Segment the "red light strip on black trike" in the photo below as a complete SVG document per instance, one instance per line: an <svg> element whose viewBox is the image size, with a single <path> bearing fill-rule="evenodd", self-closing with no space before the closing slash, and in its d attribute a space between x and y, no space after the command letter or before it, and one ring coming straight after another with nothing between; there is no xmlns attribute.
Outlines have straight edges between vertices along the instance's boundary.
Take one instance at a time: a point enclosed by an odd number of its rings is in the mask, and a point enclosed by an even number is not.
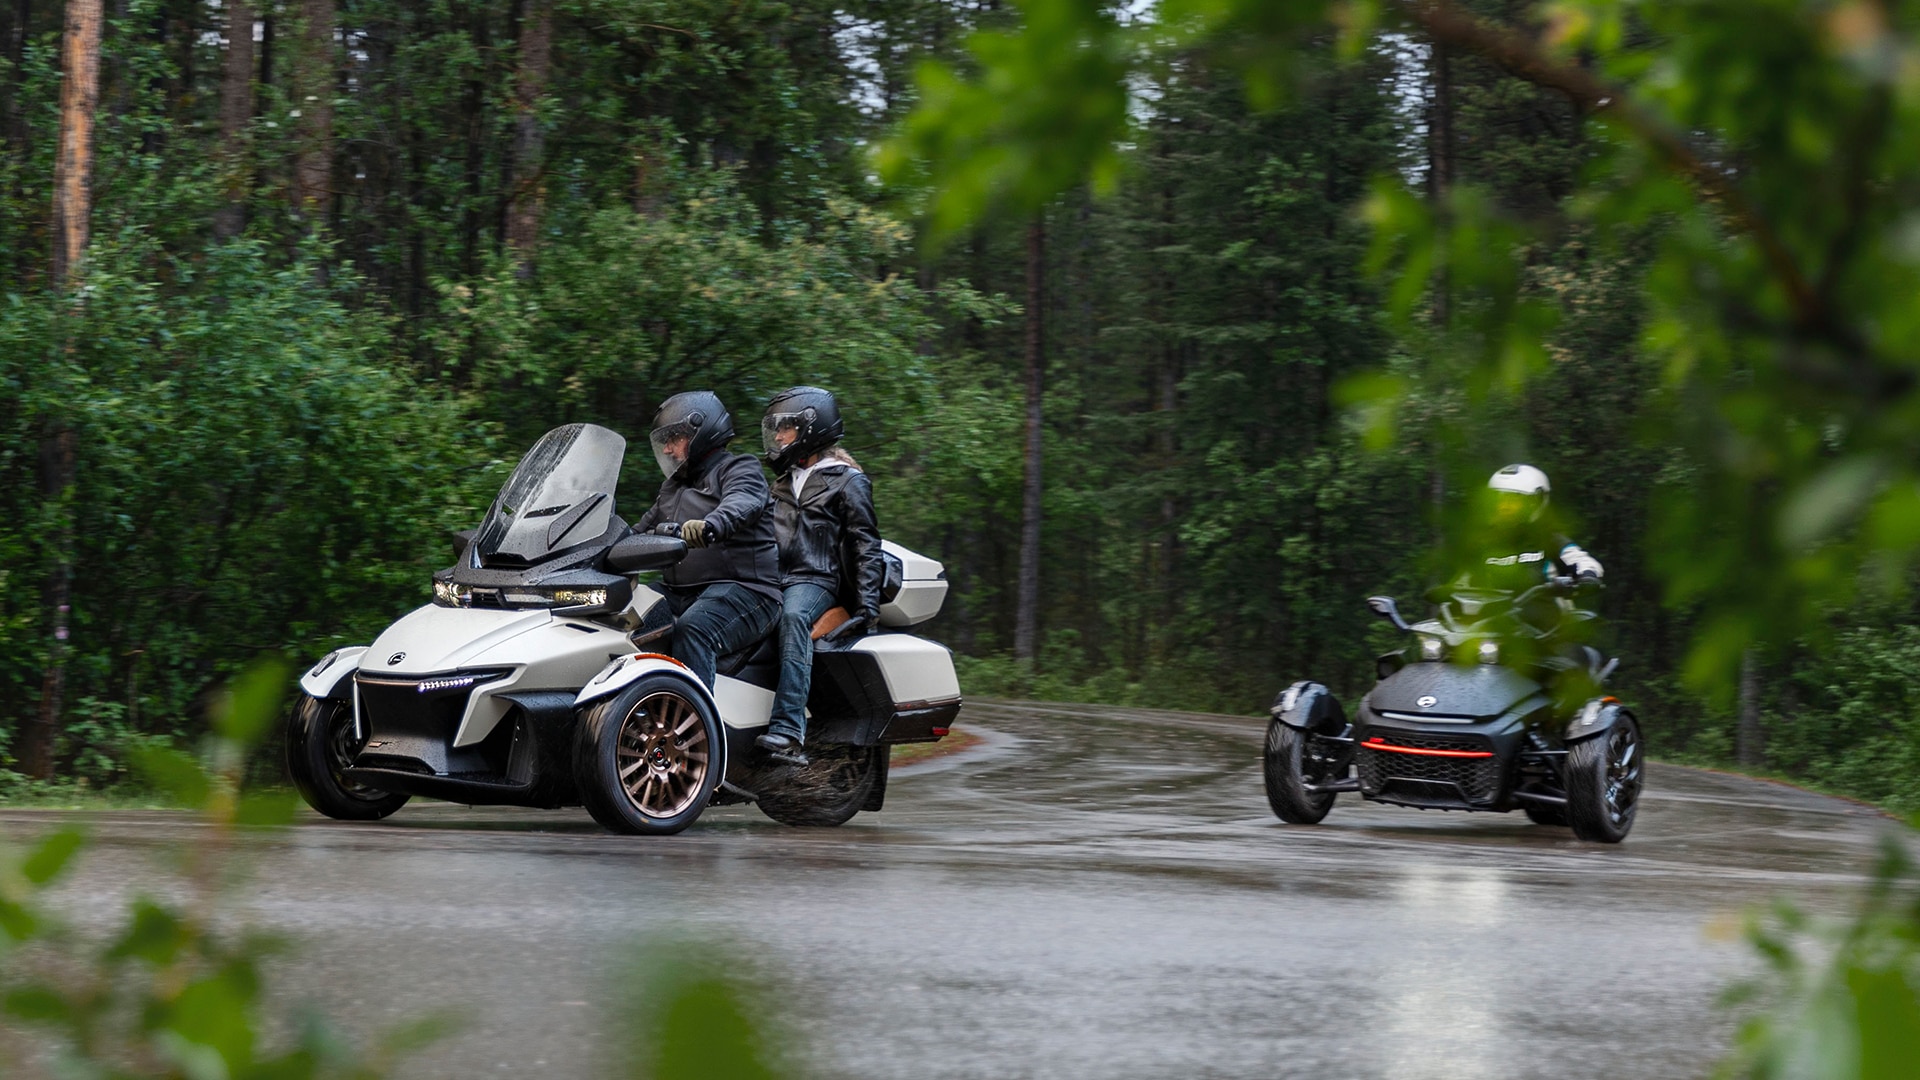
<svg viewBox="0 0 1920 1080"><path fill-rule="evenodd" d="M1365 748L1415 755L1460 758L1472 758L1477 759L1494 757L1493 752L1485 751L1430 749L1397 746L1382 741L1378 736L1361 744Z"/></svg>

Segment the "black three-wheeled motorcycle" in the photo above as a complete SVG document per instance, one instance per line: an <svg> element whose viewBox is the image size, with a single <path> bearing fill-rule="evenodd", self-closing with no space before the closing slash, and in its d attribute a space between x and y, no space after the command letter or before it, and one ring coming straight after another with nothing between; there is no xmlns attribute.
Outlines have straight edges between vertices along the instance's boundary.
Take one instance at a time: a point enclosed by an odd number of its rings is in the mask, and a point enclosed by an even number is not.
<svg viewBox="0 0 1920 1080"><path fill-rule="evenodd" d="M1369 608L1416 639L1412 646L1378 658L1378 681L1360 701L1352 720L1326 686L1305 680L1289 686L1274 703L1264 751L1264 783L1273 812L1289 824L1317 824L1329 813L1338 792L1356 792L1367 800L1425 809L1503 812L1519 809L1538 824L1569 826L1583 840L1618 843L1633 825L1644 780L1643 745L1634 715L1601 689L1617 665L1568 630L1592 618L1568 600L1583 584L1556 577L1523 593L1447 586L1428 594L1436 606L1435 618L1409 626L1390 597L1369 597Z"/></svg>

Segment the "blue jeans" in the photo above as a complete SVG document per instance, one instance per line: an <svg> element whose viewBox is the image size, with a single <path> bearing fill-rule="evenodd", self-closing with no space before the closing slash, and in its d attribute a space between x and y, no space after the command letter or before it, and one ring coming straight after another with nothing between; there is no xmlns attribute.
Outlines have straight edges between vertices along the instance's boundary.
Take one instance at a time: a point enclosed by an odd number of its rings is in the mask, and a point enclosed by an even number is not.
<svg viewBox="0 0 1920 1080"><path fill-rule="evenodd" d="M734 582L710 584L697 594L668 593L668 599L677 613L671 653L708 686L713 687L718 657L748 648L770 631L779 610L775 599Z"/></svg>
<svg viewBox="0 0 1920 1080"><path fill-rule="evenodd" d="M771 716L769 734L783 734L804 743L807 701L810 693L814 648L811 636L812 627L824 613L837 604L834 592L814 584L800 583L786 586L777 623L781 662L780 674Z"/></svg>

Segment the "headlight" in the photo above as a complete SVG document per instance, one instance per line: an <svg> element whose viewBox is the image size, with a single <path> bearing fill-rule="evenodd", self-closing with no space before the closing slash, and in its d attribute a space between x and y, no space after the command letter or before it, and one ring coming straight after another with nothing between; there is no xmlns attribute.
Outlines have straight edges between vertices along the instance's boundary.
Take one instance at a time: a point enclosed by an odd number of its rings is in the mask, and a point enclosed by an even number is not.
<svg viewBox="0 0 1920 1080"><path fill-rule="evenodd" d="M477 604L482 607L531 608L604 608L609 605L610 593L606 587L577 588L544 588L535 586L493 587L476 587L437 579L434 583L434 602L440 606L457 607L471 607Z"/></svg>
<svg viewBox="0 0 1920 1080"><path fill-rule="evenodd" d="M549 589L527 587L523 588L503 588L500 593L501 602L507 606L532 607L605 607L608 602L608 590L604 588L561 588Z"/></svg>
<svg viewBox="0 0 1920 1080"><path fill-rule="evenodd" d="M1422 659L1426 661L1438 661L1444 658L1445 652L1445 646L1443 641L1436 637L1425 636L1420 639L1420 650Z"/></svg>
<svg viewBox="0 0 1920 1080"><path fill-rule="evenodd" d="M1500 660L1500 647L1497 641L1491 640L1484 640L1478 646L1477 654L1480 664L1491 665L1498 664Z"/></svg>

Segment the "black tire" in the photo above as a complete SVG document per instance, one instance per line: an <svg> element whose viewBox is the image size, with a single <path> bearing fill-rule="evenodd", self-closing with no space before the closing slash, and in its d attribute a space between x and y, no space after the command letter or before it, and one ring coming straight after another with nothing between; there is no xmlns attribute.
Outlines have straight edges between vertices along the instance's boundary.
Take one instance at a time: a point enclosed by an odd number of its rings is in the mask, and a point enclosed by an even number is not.
<svg viewBox="0 0 1920 1080"><path fill-rule="evenodd" d="M366 821L380 820L392 814L409 801L408 794L385 791L346 779L343 774L361 747L353 737L351 713L344 702L318 698L302 693L287 730L285 753L288 774L304 800L316 811L339 820Z"/></svg>
<svg viewBox="0 0 1920 1080"><path fill-rule="evenodd" d="M1523 805L1523 811L1529 820L1535 824L1545 826L1566 827L1569 823L1566 811L1560 807L1552 807L1533 804Z"/></svg>
<svg viewBox="0 0 1920 1080"><path fill-rule="evenodd" d="M759 808L772 820L790 826L834 827L844 824L868 804L882 771L883 756L891 751L887 746L862 747L840 744L815 747L807 750L809 765L768 773L770 784L758 799Z"/></svg>
<svg viewBox="0 0 1920 1080"><path fill-rule="evenodd" d="M574 771L582 802L595 820L613 832L640 835L666 835L680 832L693 823L708 805L721 778L721 755L725 737L717 713L703 696L674 675L656 674L643 677L616 695L592 704L580 718L574 746Z"/></svg>
<svg viewBox="0 0 1920 1080"><path fill-rule="evenodd" d="M1328 782L1339 771L1327 757L1317 752L1312 736L1275 719L1270 723L1265 746L1263 768L1266 793L1274 813L1283 821L1293 824L1317 824L1329 813L1335 800L1333 792L1308 792L1307 785Z"/></svg>
<svg viewBox="0 0 1920 1080"><path fill-rule="evenodd" d="M1624 715L1605 733L1575 743L1568 749L1566 772L1569 823L1578 839L1594 842L1619 843L1632 829L1644 780L1644 750L1637 724L1631 716Z"/></svg>

